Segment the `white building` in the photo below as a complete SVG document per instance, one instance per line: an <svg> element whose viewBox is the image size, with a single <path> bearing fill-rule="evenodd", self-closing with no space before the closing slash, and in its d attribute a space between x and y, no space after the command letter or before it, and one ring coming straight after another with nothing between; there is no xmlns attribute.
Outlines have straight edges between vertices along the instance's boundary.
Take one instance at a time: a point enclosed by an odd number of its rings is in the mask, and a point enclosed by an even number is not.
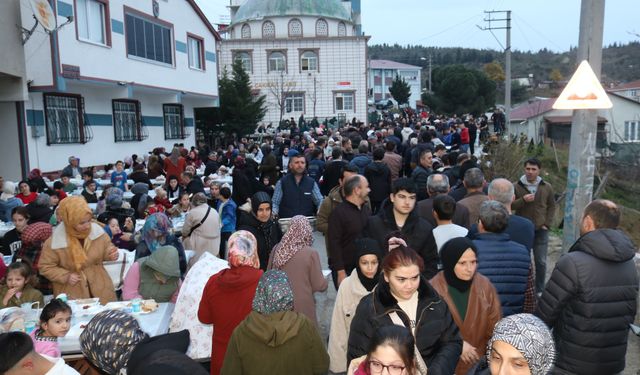
<svg viewBox="0 0 640 375"><path fill-rule="evenodd" d="M230 72L232 63L236 59L240 59L249 75L255 92L267 96L267 113L263 122L277 124L282 110L284 119L294 117L296 122L301 114L307 119L317 117L319 121L333 117L350 119L354 117L366 122L367 78L367 37L360 34L360 0L269 0L232 1L231 12L231 23L226 30L220 52L220 68Z"/></svg>
<svg viewBox="0 0 640 375"><path fill-rule="evenodd" d="M640 79L635 81L629 82L610 89L608 91L628 98L636 101L640 102Z"/></svg>
<svg viewBox="0 0 640 375"><path fill-rule="evenodd" d="M421 67L387 60L370 60L369 71L369 86L372 90L372 96L369 97L376 103L392 99L389 89L396 76L403 78L409 84L411 92L409 103L411 107L416 108L417 103L421 101L422 84L421 73Z"/></svg>
<svg viewBox="0 0 640 375"><path fill-rule="evenodd" d="M194 108L216 106L218 101L216 50L219 36L193 0L53 0L51 5L59 26L73 16L73 22L50 34L44 32L40 25L24 46L25 76L28 86L28 92L17 127L26 130L17 143L25 145L21 170L40 168L43 172L59 170L65 166L70 155L80 156L82 166L107 164L135 153L141 155L155 147L163 146L170 149L175 142L194 144ZM33 17L27 0L9 0L20 4L22 25L26 28L33 26ZM3 125L0 129L0 139L16 139L12 126Z"/></svg>

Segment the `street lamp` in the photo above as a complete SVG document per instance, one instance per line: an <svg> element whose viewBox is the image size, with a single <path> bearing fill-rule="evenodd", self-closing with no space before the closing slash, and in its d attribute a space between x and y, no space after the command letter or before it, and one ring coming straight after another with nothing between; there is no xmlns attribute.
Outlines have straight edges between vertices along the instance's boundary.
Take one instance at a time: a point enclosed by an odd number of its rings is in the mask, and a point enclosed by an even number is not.
<svg viewBox="0 0 640 375"><path fill-rule="evenodd" d="M431 54L429 54L428 59L429 63L428 76L428 90L430 94L432 90L431 91L432 83L431 85L432 69L432 61ZM420 60L424 61L428 61L426 57L420 57Z"/></svg>

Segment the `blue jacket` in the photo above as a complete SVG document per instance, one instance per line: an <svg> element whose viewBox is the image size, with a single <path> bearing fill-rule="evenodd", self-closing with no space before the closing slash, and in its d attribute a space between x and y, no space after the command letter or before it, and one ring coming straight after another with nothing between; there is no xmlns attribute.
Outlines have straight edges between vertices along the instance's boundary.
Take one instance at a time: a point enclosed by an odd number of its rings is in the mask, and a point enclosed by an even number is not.
<svg viewBox="0 0 640 375"><path fill-rule="evenodd" d="M218 202L216 208L220 214L222 225L221 232L236 232L236 215L237 205L231 198L224 205L220 199ZM220 212L221 205L223 210Z"/></svg>
<svg viewBox="0 0 640 375"><path fill-rule="evenodd" d="M13 197L5 201L0 199L0 220L7 222L12 222L12 218L11 211L16 207L23 206L23 202L19 198Z"/></svg>
<svg viewBox="0 0 640 375"><path fill-rule="evenodd" d="M476 236L476 240L473 241L477 248L478 271L489 279L497 290L501 303L504 317L523 312L523 308L531 262L529 250L521 244L510 240L509 234L503 233L481 233Z"/></svg>
<svg viewBox="0 0 640 375"><path fill-rule="evenodd" d="M356 156L351 160L350 165L357 167L360 175L364 175L365 169L371 162L372 164L372 158L365 154L360 154Z"/></svg>
<svg viewBox="0 0 640 375"><path fill-rule="evenodd" d="M532 222L528 219L521 216L514 215L510 215L508 225L504 232L509 234L511 240L521 244L528 249L532 249L534 240L535 228ZM477 224L473 224L469 230L467 238L474 240L478 234ZM456 213L458 208L456 207Z"/></svg>
<svg viewBox="0 0 640 375"><path fill-rule="evenodd" d="M307 171L309 176L319 183L320 179L324 172L325 166L325 162L322 160L318 159L314 159L309 162Z"/></svg>

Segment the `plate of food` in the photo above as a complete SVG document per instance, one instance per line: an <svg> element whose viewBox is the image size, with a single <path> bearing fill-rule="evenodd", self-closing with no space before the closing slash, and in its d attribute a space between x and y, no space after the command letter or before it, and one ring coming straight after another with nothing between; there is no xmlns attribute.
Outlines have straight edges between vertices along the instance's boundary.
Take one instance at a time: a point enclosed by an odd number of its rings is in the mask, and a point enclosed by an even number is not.
<svg viewBox="0 0 640 375"><path fill-rule="evenodd" d="M146 300L140 300L140 311L133 311L133 301L120 301L107 303L105 306L106 309L111 309L124 311L133 314L148 314L156 311L159 306L157 302L153 299Z"/></svg>
<svg viewBox="0 0 640 375"><path fill-rule="evenodd" d="M87 315L93 315L101 311L102 307L99 302L99 298L87 298L83 299L70 300L68 301L73 313L78 316Z"/></svg>

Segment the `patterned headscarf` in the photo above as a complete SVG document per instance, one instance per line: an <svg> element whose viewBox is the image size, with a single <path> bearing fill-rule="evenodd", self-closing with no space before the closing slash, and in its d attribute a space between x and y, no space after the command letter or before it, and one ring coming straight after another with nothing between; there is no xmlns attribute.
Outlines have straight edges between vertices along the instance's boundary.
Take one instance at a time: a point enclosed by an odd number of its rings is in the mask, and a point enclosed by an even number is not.
<svg viewBox="0 0 640 375"><path fill-rule="evenodd" d="M27 226L21 234L22 246L27 247L35 245L39 246L47 240L52 234L52 227L49 223L37 222Z"/></svg>
<svg viewBox="0 0 640 375"><path fill-rule="evenodd" d="M117 208L121 208L123 201L123 191L118 188L112 187L107 190L105 200L107 208L115 209Z"/></svg>
<svg viewBox="0 0 640 375"><path fill-rule="evenodd" d="M258 255L256 239L252 233L244 230L240 230L233 233L228 240L228 261L231 268L243 266L248 266L256 268L260 268L260 263Z"/></svg>
<svg viewBox="0 0 640 375"><path fill-rule="evenodd" d="M171 233L172 225L173 227L171 220L163 213L156 213L151 215L147 218L143 227L141 230L141 235L143 240L146 244L150 252L154 252L158 247L162 245L158 239L162 237L165 237Z"/></svg>
<svg viewBox="0 0 640 375"><path fill-rule="evenodd" d="M274 247L273 268L276 269L280 269L301 249L312 245L313 241L313 235L311 226L307 218L301 215L297 215L291 219L289 228L280 242Z"/></svg>
<svg viewBox="0 0 640 375"><path fill-rule="evenodd" d="M125 368L133 350L137 344L148 337L146 333L142 331L137 320L129 314L118 310L107 310L97 314L88 324L80 336L80 344L83 354L96 366L110 375L117 374L121 369Z"/></svg>
<svg viewBox="0 0 640 375"><path fill-rule="evenodd" d="M555 345L551 334L545 323L534 315L522 313L509 316L504 318L497 323L494 329L493 335L488 343L487 350L487 360L491 362L491 352L494 341L502 341L516 348L524 356L528 363L532 375L545 375L549 373L553 367L555 356Z"/></svg>
<svg viewBox="0 0 640 375"><path fill-rule="evenodd" d="M58 207L57 212L64 224L64 228L66 233L67 247L70 252L76 271L80 271L87 259L86 252L92 242L87 239L91 231L91 225L87 230L80 232L75 228L79 223L88 217L92 217L92 212L83 196L75 196L69 197L61 201ZM79 241L84 239L84 247Z"/></svg>
<svg viewBox="0 0 640 375"><path fill-rule="evenodd" d="M280 312L289 311L293 311L293 292L290 285L288 277L284 271L276 270L270 270L262 275L258 284L252 305L252 309L257 312L264 315Z"/></svg>

